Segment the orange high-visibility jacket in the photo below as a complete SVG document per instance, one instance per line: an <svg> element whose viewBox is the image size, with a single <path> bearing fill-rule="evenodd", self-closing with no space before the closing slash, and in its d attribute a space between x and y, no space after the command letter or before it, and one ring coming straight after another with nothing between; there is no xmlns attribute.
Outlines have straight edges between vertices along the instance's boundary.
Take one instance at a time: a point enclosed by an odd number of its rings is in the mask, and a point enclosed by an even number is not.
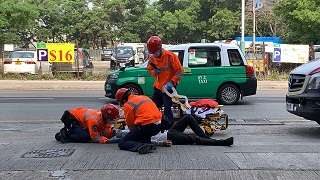
<svg viewBox="0 0 320 180"><path fill-rule="evenodd" d="M142 95L138 95L130 94L128 98L128 100L124 105L123 107L124 113L126 120L126 124L130 125L134 124L135 125L140 125L142 126L154 123L160 123L162 118L162 114L159 110L155 104L149 97Z"/></svg>
<svg viewBox="0 0 320 180"><path fill-rule="evenodd" d="M112 138L113 134L111 129L111 125L103 123L101 111L92 109L84 108L78 107L80 108L69 110L70 113L76 117L80 124L90 135L91 139L95 142L103 143L107 143L108 139Z"/></svg>
<svg viewBox="0 0 320 180"><path fill-rule="evenodd" d="M174 87L179 82L183 75L183 69L181 64L177 56L177 55L170 51L166 50L163 49L163 53L161 57L157 58L152 55L150 55L149 59L149 63L146 68L151 76L156 76L156 79L154 83L154 87L160 90L162 90L162 88L167 82L172 81L173 81ZM155 68L150 64L153 63L160 69L160 74L155 74L154 71Z"/></svg>

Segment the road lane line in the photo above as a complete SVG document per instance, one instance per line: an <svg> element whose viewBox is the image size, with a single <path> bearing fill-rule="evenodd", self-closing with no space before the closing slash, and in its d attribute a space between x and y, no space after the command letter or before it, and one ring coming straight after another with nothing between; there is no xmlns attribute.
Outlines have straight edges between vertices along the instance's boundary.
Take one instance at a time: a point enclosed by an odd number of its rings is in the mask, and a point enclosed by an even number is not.
<svg viewBox="0 0 320 180"><path fill-rule="evenodd" d="M41 123L45 122L50 123L61 123L59 122L63 123L59 120L0 120L0 123L33 123L37 122Z"/></svg>
<svg viewBox="0 0 320 180"><path fill-rule="evenodd" d="M30 99L37 100L46 100L51 99L51 100L55 98L0 98L0 100L32 100Z"/></svg>

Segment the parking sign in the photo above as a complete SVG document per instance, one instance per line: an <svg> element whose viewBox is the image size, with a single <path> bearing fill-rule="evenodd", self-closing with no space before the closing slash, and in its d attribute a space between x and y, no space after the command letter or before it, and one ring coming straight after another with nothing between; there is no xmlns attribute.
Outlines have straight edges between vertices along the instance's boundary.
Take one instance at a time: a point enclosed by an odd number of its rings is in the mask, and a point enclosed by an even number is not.
<svg viewBox="0 0 320 180"><path fill-rule="evenodd" d="M41 43L37 44L37 56L39 61L58 62L74 62L74 44L68 43Z"/></svg>
<svg viewBox="0 0 320 180"><path fill-rule="evenodd" d="M275 47L274 50L274 62L280 62L281 60L281 48L279 47Z"/></svg>
<svg viewBox="0 0 320 180"><path fill-rule="evenodd" d="M263 4L263 0L254 0L255 11L256 10L257 10L261 8L262 8Z"/></svg>

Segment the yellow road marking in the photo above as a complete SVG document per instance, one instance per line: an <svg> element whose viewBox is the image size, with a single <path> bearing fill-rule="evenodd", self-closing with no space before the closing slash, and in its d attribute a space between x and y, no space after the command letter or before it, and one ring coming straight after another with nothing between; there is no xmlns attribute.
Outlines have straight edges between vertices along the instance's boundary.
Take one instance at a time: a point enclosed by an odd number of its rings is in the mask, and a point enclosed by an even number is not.
<svg viewBox="0 0 320 180"><path fill-rule="evenodd" d="M59 120L0 120L0 123L33 123L37 122L44 123L42 122L51 123L61 123L59 122L63 123Z"/></svg>

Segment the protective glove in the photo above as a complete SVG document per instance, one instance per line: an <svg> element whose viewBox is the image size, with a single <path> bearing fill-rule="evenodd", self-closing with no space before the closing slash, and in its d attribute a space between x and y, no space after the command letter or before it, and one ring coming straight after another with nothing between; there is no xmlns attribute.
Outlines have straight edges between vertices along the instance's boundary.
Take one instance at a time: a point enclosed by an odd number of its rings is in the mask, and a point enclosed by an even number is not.
<svg viewBox="0 0 320 180"><path fill-rule="evenodd" d="M170 81L166 83L166 86L167 90L172 90L173 84L173 83L174 82Z"/></svg>
<svg viewBox="0 0 320 180"><path fill-rule="evenodd" d="M158 75L158 73L159 75L161 71L159 70L161 69L154 69L154 73Z"/></svg>

